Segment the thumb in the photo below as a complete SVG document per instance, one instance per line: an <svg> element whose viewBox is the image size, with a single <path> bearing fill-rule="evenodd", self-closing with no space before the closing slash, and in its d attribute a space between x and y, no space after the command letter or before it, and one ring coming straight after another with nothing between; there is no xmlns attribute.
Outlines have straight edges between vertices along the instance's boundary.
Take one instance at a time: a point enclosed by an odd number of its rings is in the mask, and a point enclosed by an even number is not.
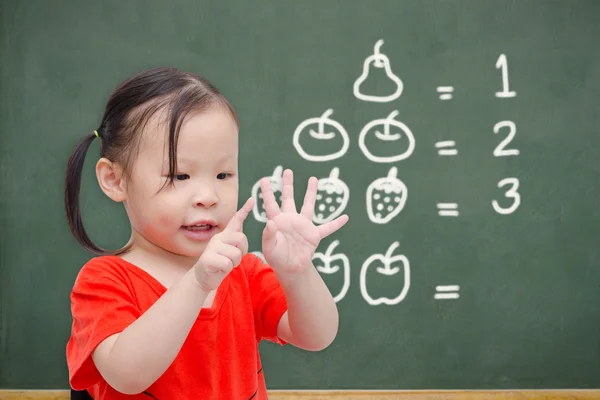
<svg viewBox="0 0 600 400"><path fill-rule="evenodd" d="M277 230L275 223L271 220L269 219L266 224L266 226L263 233L263 246L268 248L272 248L275 247L276 236Z"/></svg>

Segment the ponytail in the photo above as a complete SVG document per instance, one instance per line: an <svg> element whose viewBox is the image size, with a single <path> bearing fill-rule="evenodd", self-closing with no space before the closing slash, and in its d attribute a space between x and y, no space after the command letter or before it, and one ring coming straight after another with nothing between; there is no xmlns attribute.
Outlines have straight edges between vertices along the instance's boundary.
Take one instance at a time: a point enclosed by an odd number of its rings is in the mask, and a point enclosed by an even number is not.
<svg viewBox="0 0 600 400"><path fill-rule="evenodd" d="M193 109L200 111L214 105L225 106L239 127L238 119L232 106L212 84L200 76L174 68L159 67L138 73L122 82L109 97L98 130L87 135L77 143L68 160L66 172L64 200L67 220L72 234L85 249L97 255L122 255L133 247L132 239L124 247L113 251L101 248L92 242L84 228L79 204L82 173L86 154L95 137L101 138L100 156L120 165L125 175L132 165L144 126L156 112L162 109L169 109L169 179L173 181L176 170L176 152L179 130L189 110Z"/></svg>
<svg viewBox="0 0 600 400"><path fill-rule="evenodd" d="M97 136L97 130L91 134L86 136L78 142L70 156L67 165L65 184L65 204L67 220L71 231L77 241L87 250L98 255L110 254L107 250L101 248L92 242L84 228L80 211L79 200L82 172L86 154L91 144Z"/></svg>

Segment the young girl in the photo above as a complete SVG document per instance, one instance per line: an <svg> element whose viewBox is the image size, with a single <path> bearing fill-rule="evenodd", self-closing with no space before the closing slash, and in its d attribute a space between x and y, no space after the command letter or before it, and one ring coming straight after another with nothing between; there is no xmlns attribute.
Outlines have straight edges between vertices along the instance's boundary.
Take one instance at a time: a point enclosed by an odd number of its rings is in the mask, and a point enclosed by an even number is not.
<svg viewBox="0 0 600 400"><path fill-rule="evenodd" d="M204 78L172 68L159 68L140 73L123 82L110 97L100 127L77 144L67 164L65 202L70 230L83 247L97 255L84 265L78 275L71 294L72 330L66 350L71 388L88 391L93 399L267 399L267 393L257 344L264 339L313 351L321 350L333 342L339 324L335 302L311 261L320 240L341 228L349 218L345 215L320 227L311 223L318 181L311 176L300 214L294 205L292 171L284 171L281 210L266 178L260 182L268 221L263 233L262 250L268 265L250 253L242 224L254 205L250 197L238 212L238 121L232 105ZM78 203L82 169L87 150L94 139L101 140L100 158L96 165L97 180L103 192L114 201L123 203L133 231L126 247L112 253L92 243L83 226Z"/></svg>

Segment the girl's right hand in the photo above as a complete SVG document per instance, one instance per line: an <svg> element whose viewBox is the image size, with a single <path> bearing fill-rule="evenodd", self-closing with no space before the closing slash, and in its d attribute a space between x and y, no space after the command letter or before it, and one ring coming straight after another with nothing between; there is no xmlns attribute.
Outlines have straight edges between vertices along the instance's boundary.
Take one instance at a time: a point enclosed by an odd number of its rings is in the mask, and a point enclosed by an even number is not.
<svg viewBox="0 0 600 400"><path fill-rule="evenodd" d="M209 242L194 267L195 277L202 290L209 292L217 289L222 280L229 274L231 270L239 265L243 256L248 252L248 241L246 236L243 232L243 224L246 218L253 207L253 199L251 196L246 202L242 208L236 212L225 228L222 232L214 235Z"/></svg>

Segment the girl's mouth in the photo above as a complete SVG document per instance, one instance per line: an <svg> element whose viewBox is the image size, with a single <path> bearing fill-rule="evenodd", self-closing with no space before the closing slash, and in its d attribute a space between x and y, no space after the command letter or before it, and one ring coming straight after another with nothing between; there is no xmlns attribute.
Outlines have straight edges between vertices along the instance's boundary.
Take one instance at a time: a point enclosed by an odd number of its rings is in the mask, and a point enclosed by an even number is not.
<svg viewBox="0 0 600 400"><path fill-rule="evenodd" d="M192 231L205 231L214 228L214 225L208 224L200 224L196 225L184 226L185 229Z"/></svg>
<svg viewBox="0 0 600 400"><path fill-rule="evenodd" d="M217 232L217 225L207 224L196 224L194 225L188 225L182 227L183 232L186 237L194 241L207 241L211 239Z"/></svg>

